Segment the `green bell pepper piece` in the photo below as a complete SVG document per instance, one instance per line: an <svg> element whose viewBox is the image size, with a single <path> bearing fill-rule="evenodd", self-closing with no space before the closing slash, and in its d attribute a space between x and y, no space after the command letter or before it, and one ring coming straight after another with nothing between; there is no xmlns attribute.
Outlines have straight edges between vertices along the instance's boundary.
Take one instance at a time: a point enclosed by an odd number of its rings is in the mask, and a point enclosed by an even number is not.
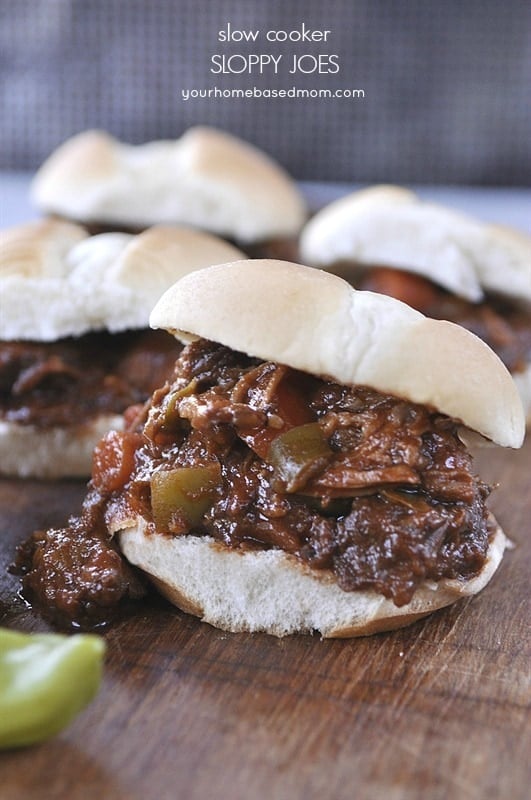
<svg viewBox="0 0 531 800"><path fill-rule="evenodd" d="M292 428L276 437L270 445L267 461L274 467L274 481L280 490L290 493L300 491L312 475L325 465L333 453L321 428L318 423L310 423Z"/></svg>
<svg viewBox="0 0 531 800"><path fill-rule="evenodd" d="M162 529L166 529L170 524L172 516L177 512L193 527L199 524L203 516L213 503L221 478L219 463L204 466L177 468L154 473L151 479L151 503L153 515L156 525Z"/></svg>

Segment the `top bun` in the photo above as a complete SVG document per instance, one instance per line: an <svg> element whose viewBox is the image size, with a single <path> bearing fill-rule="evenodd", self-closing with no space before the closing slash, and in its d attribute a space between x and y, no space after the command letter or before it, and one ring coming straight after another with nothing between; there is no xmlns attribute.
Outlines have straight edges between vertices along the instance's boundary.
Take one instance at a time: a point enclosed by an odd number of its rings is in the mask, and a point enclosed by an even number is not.
<svg viewBox="0 0 531 800"><path fill-rule="evenodd" d="M331 274L299 265L273 260L252 260L219 265L187 275L163 295L151 313L151 327L168 329L184 341L205 338L265 360L271 360L348 385L360 384L430 407L459 420L466 426L501 445L519 448L524 437L524 415L516 387L507 369L487 345L470 332L452 323L430 319L393 298L369 292L356 291L345 281Z"/></svg>
<svg viewBox="0 0 531 800"><path fill-rule="evenodd" d="M52 341L66 336L79 335L95 330L121 331L126 329L147 327L151 309L166 289L189 271L244 256L239 250L216 237L187 228L156 226L137 236L118 233L108 233L90 237L84 227L57 220L45 220L0 231L0 289L2 309L0 316L0 339Z"/></svg>
<svg viewBox="0 0 531 800"><path fill-rule="evenodd" d="M283 169L264 153L235 137L212 128L194 127L176 141L157 141L138 146L127 145L100 131L88 131L73 137L57 149L38 171L32 186L32 199L40 209L82 222L141 228L160 223L179 223L193 226L242 242L248 243L297 234L306 219L304 202L294 183Z"/></svg>
<svg viewBox="0 0 531 800"><path fill-rule="evenodd" d="M482 301L485 290L495 292L526 302L531 302L531 238L515 230L488 224L442 206L420 200L413 192L394 186L376 186L349 195L325 207L304 228L301 239L301 260L311 265L327 268L343 260L362 265L378 265L397 268L421 274L455 294L474 302Z"/></svg>

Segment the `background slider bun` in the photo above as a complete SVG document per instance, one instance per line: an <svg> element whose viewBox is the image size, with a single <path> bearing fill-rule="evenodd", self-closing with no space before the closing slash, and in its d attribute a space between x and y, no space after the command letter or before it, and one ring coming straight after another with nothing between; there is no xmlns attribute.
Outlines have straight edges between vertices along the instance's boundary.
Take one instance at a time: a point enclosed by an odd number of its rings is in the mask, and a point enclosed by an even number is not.
<svg viewBox="0 0 531 800"><path fill-rule="evenodd" d="M41 210L81 222L120 227L141 228L158 223L191 225L243 243L252 243L298 233L305 220L305 204L294 182L275 161L253 146L231 135L213 128L197 127L189 129L179 140L157 141L137 146L121 143L105 132L87 131L68 140L53 153L37 173L32 188L33 201Z"/></svg>
<svg viewBox="0 0 531 800"><path fill-rule="evenodd" d="M372 289L404 300L428 316L451 320L475 332L494 349L510 370L517 384L529 421L531 415L531 237L520 231L484 222L441 205L424 201L409 190L393 186L376 186L347 195L319 211L303 230L300 244L301 258L306 264L324 268L341 275L358 288Z"/></svg>
<svg viewBox="0 0 531 800"><path fill-rule="evenodd" d="M0 470L3 474L52 478L90 475L92 448L107 429L123 427L122 413L128 405L144 401L171 370L179 347L169 345L164 335L148 330L149 312L164 291L188 271L242 255L236 248L213 236L183 227L154 227L137 236L117 232L91 237L78 225L58 220L46 220L5 230L0 233Z"/></svg>

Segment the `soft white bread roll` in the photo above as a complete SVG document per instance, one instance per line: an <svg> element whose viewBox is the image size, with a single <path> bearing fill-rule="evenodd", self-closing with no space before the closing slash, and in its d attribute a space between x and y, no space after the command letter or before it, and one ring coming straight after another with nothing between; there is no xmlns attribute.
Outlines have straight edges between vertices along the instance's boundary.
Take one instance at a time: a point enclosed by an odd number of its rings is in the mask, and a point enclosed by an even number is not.
<svg viewBox="0 0 531 800"><path fill-rule="evenodd" d="M453 324L429 320L400 302L384 296L357 291L341 279L321 271L279 261L243 261L209 268L185 277L163 296L151 314L151 325L172 331L185 342L200 336L261 359L272 360L346 385L361 384L419 403L461 420L464 424L499 443L517 447L523 442L524 424L522 409L512 378L494 353L476 337ZM172 603L214 625L229 631L262 631L279 636L318 629L323 636L355 636L397 628L483 588L497 568L507 541L497 525L483 568L473 579L423 583L406 606L400 607L373 591L342 591L330 573L314 570L281 550L237 551L207 537L162 535L149 531L142 517L111 518L109 531L117 536L126 558L146 572Z"/></svg>
<svg viewBox="0 0 531 800"><path fill-rule="evenodd" d="M76 336L95 330L123 331L127 329L148 327L149 312L165 290L189 271L243 256L241 252L221 239L189 228L156 226L137 236L121 233L106 233L90 237L83 227L58 220L46 220L0 231L0 287L2 307L0 318L0 339L52 341L68 336Z"/></svg>
<svg viewBox="0 0 531 800"><path fill-rule="evenodd" d="M328 269L339 262L349 262L353 265L382 265L421 274L453 293L473 302L481 301L485 290L502 294L524 303L531 303L531 237L509 228L487 224L441 205L422 201L412 191L392 186L376 186L346 196L325 207L313 217L303 230L300 243L301 261L310 265Z"/></svg>
<svg viewBox="0 0 531 800"><path fill-rule="evenodd" d="M254 260L216 266L187 275L164 294L151 313L150 324L173 332L185 342L201 336L261 359L274 361L348 385L363 385L430 407L461 421L464 425L503 446L520 447L524 434L524 417L518 391L508 371L491 349L475 335L452 323L430 319L401 302L387 296L354 290L347 282L327 272L275 260Z"/></svg>
<svg viewBox="0 0 531 800"><path fill-rule="evenodd" d="M100 131L87 131L68 140L53 153L37 173L32 186L32 200L41 210L86 223L92 222L123 227L145 227L156 224L182 224L194 226L246 244L278 237L295 235L303 225L306 214L304 202L294 183L281 167L263 152L233 136L213 128L196 127L190 129L179 139L172 141L157 141L137 146L127 145Z"/></svg>
<svg viewBox="0 0 531 800"><path fill-rule="evenodd" d="M114 233L89 237L84 228L67 222L50 220L27 224L0 232L0 341L18 340L50 342L99 330L115 332L148 327L149 313L164 291L188 271L244 255L239 250L214 236L184 227L154 227L137 236ZM84 424L44 429L26 424L0 420L0 474L49 478L90 476L93 448L105 432L122 426L121 416L105 414L88 420Z"/></svg>
<svg viewBox="0 0 531 800"><path fill-rule="evenodd" d="M121 430L123 426L123 419L121 415L104 414L82 425L73 425L65 428L55 427L42 430L30 425L17 424L0 420L0 474L25 478L51 479L70 478L85 478L90 475L94 447L104 434L111 430Z"/></svg>
<svg viewBox="0 0 531 800"><path fill-rule="evenodd" d="M421 586L407 605L400 607L374 591L343 591L329 573L310 569L294 557L280 550L242 551L228 548L207 537L188 536L170 537L146 533L145 521L141 519L119 532L119 544L128 561L147 573L164 596L180 608L223 630L232 631L266 632L278 636L317 630L325 637L346 637L368 635L405 626L463 597L476 594L488 583L501 561L507 540L499 526L490 545L485 564L478 575L466 581L445 579Z"/></svg>
<svg viewBox="0 0 531 800"><path fill-rule="evenodd" d="M394 186L376 186L346 196L322 209L303 229L300 245L301 260L310 265L332 269L340 263L342 274L348 277L348 270L357 271L362 265L371 266L378 265L405 270L422 275L455 294L473 302L484 300L484 291L496 293L509 298L531 310L531 238L524 233L506 227L488 224L442 206L420 200L413 192ZM529 422L531 420L531 363L525 371L514 374Z"/></svg>

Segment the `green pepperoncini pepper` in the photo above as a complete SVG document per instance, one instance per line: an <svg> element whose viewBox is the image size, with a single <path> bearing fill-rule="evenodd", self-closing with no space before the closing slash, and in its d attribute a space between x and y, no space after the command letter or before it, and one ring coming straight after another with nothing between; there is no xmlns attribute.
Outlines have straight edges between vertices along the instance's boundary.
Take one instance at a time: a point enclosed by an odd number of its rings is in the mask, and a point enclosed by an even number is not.
<svg viewBox="0 0 531 800"><path fill-rule="evenodd" d="M103 638L93 635L27 634L0 628L0 748L12 748L33 744L53 736L65 727L94 697L100 684L105 646Z"/></svg>

